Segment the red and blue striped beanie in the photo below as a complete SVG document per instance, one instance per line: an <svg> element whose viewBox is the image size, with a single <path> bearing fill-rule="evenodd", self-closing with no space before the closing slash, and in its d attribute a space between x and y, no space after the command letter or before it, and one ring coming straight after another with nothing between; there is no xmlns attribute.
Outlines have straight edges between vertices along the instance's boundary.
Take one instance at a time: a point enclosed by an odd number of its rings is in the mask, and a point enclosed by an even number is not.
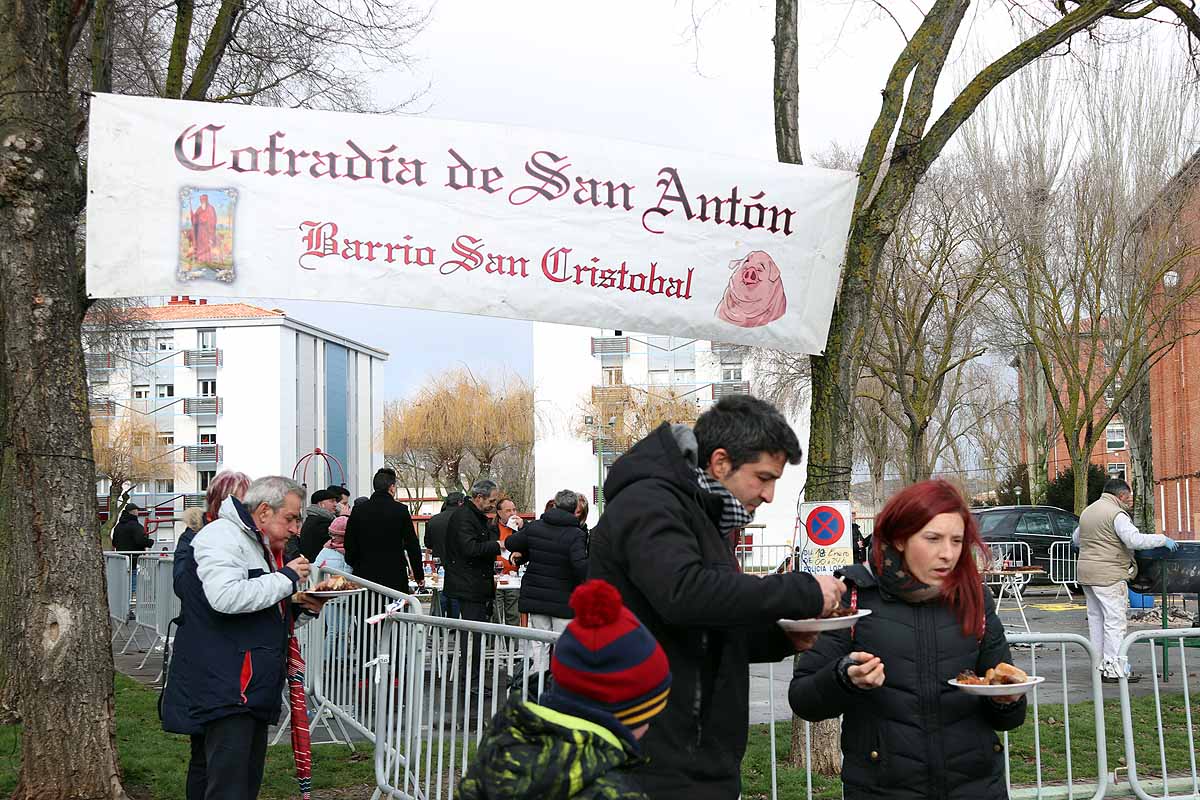
<svg viewBox="0 0 1200 800"><path fill-rule="evenodd" d="M665 708L670 689L671 675L667 657L653 635L624 605L617 589L603 580L592 579L577 587L571 595L570 604L576 615L554 645L551 670L557 687L613 715L630 729L640 726Z"/></svg>

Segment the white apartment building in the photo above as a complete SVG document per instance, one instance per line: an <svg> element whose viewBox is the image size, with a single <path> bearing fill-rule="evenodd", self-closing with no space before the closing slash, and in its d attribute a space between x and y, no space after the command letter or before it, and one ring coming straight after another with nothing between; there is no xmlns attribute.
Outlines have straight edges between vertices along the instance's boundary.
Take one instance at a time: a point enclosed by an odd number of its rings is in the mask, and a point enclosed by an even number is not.
<svg viewBox="0 0 1200 800"><path fill-rule="evenodd" d="M753 364L746 358L746 348L692 339L535 322L533 336L533 372L535 403L535 499L539 508L560 489L569 488L592 496L589 524L597 522L596 501L608 467L621 455L606 447L605 420L594 420L590 429L582 421L595 404L631 391L653 387L669 388L676 395L694 399L701 411L726 394L750 393L754 384ZM791 544L805 466L788 466L771 503L760 508L755 519L755 544L782 545ZM807 414L801 422L791 420L803 448L808 444Z"/></svg>
<svg viewBox="0 0 1200 800"><path fill-rule="evenodd" d="M186 297L173 297L165 304L144 309L146 328L132 333L128 352L87 352L89 399L93 419L139 416L151 422L175 476L133 486L132 500L151 511L151 520L173 518L185 507L203 504L203 494L212 478L223 469L239 470L253 477L271 474L291 475L299 462L297 476L312 490L343 481L353 494L370 494L370 479L382 461L383 366L388 353L288 317L284 311L239 303L212 304ZM151 533L161 540L173 537L173 527L167 522ZM106 479L98 482L97 493L105 498L110 488ZM328 456L303 458L319 450Z"/></svg>

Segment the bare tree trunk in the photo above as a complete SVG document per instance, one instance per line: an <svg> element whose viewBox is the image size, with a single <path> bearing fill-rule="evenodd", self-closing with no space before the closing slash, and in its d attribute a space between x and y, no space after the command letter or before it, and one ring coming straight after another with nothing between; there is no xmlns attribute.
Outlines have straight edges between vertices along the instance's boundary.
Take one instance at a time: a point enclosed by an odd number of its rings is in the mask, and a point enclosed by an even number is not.
<svg viewBox="0 0 1200 800"><path fill-rule="evenodd" d="M1153 461L1152 451L1150 389L1148 375L1136 383L1121 405L1121 417L1124 421L1131 462L1127 477L1133 490L1134 499L1133 522L1143 532L1150 533L1156 531L1155 518ZM1186 527L1192 527L1191 520L1187 520Z"/></svg>
<svg viewBox="0 0 1200 800"><path fill-rule="evenodd" d="M1018 365L1021 375L1021 389L1023 396L1021 407L1023 412L1021 421L1024 431L1024 453L1029 481L1030 502L1034 504L1045 504L1049 480L1047 459L1048 449L1048 415L1047 398L1048 388L1037 355L1032 346L1025 346L1019 356Z"/></svg>
<svg viewBox="0 0 1200 800"><path fill-rule="evenodd" d="M775 12L775 33L774 112L778 160L784 163L803 164L798 132L798 87L797 0L777 0Z"/></svg>
<svg viewBox="0 0 1200 800"><path fill-rule="evenodd" d="M1088 490L1088 475L1090 460L1088 456L1091 451L1091 446L1080 450L1071 449L1070 453L1072 464L1074 491L1074 511L1077 516L1088 506L1087 494Z"/></svg>
<svg viewBox="0 0 1200 800"><path fill-rule="evenodd" d="M124 798L115 745L113 675L101 553L96 531L96 498L81 331L83 297L75 221L83 205L84 191L73 137L79 117L67 85L66 56L79 21L69 16L80 4L0 0L0 297L0 350L4 356L0 377L0 537L0 637L0 707L5 718L22 723L21 765L13 798Z"/></svg>

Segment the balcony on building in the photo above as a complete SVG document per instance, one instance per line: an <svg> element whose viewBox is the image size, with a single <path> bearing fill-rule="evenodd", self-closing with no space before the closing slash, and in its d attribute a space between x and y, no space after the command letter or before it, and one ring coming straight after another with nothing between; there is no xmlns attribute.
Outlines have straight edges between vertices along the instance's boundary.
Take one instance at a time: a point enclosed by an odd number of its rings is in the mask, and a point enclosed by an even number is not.
<svg viewBox="0 0 1200 800"><path fill-rule="evenodd" d="M623 355L629 353L629 337L625 336L608 336L604 337L592 337L591 342L591 352L593 356L608 355Z"/></svg>
<svg viewBox="0 0 1200 800"><path fill-rule="evenodd" d="M223 446L218 444L199 444L199 445L184 446L184 462L197 464L202 463L221 463L223 460Z"/></svg>
<svg viewBox="0 0 1200 800"><path fill-rule="evenodd" d="M631 390L629 386L623 385L605 385L603 386L593 386L591 390L591 395L592 403L596 405L604 405L613 404L622 405L631 401Z"/></svg>
<svg viewBox="0 0 1200 800"><path fill-rule="evenodd" d="M713 398L715 402L726 396L735 395L745 395L750 393L749 388L749 383L746 381L721 381L713 383Z"/></svg>
<svg viewBox="0 0 1200 800"><path fill-rule="evenodd" d="M603 451L606 457L617 449L617 444L613 437L607 433L594 433L591 440L593 454L596 455Z"/></svg>
<svg viewBox="0 0 1200 800"><path fill-rule="evenodd" d="M218 367L222 366L222 350L218 348L211 349L197 349L184 351L184 365L191 368L202 367Z"/></svg>
<svg viewBox="0 0 1200 800"><path fill-rule="evenodd" d="M92 416L99 417L112 417L116 416L116 405L114 401L105 399L89 399L89 411Z"/></svg>
<svg viewBox="0 0 1200 800"><path fill-rule="evenodd" d="M222 401L220 397L213 397L186 398L183 402L183 413L190 416L207 415L217 415L222 413Z"/></svg>
<svg viewBox="0 0 1200 800"><path fill-rule="evenodd" d="M95 353L89 352L85 354L85 365L88 370L106 370L115 368L115 358L111 352L99 352Z"/></svg>
<svg viewBox="0 0 1200 800"><path fill-rule="evenodd" d="M206 495L203 493L188 493L183 495L183 505L185 509L192 508L204 508L206 504Z"/></svg>
<svg viewBox="0 0 1200 800"><path fill-rule="evenodd" d="M716 356L721 364L739 364L743 363L745 354L748 349L747 346L728 343L718 342L711 342L712 353Z"/></svg>

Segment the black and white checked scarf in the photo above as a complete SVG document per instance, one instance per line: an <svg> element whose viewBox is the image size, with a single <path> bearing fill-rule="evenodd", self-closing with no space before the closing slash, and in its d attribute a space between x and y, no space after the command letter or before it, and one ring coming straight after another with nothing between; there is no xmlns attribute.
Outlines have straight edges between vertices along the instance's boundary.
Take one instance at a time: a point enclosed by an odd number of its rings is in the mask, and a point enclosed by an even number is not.
<svg viewBox="0 0 1200 800"><path fill-rule="evenodd" d="M753 521L754 514L746 509L735 496L716 479L712 477L703 469L696 468L698 482L701 488L721 498L723 503L723 508L718 526L722 535L726 536L734 530L743 529Z"/></svg>

